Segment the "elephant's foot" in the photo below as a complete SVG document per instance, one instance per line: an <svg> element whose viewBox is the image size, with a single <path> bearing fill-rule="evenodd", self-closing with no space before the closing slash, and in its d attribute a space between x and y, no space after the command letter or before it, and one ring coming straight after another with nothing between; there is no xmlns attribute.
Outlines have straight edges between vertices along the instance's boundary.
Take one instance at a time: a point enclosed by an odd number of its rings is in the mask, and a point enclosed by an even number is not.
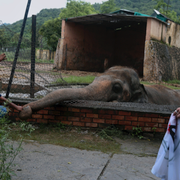
<svg viewBox="0 0 180 180"><path fill-rule="evenodd" d="M19 117L21 120L25 120L31 117L32 113L32 110L30 106L24 106L22 111L19 113Z"/></svg>

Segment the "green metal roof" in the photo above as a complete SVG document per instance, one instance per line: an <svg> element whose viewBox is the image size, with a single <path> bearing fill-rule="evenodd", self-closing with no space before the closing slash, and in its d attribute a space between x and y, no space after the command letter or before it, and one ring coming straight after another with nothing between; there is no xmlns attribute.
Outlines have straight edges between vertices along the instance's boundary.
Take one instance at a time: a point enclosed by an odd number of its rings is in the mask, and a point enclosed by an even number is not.
<svg viewBox="0 0 180 180"><path fill-rule="evenodd" d="M130 15L139 16L154 17L162 21L166 22L168 18L161 14L159 11L155 10L154 9L155 14L153 16L151 15L143 14L138 12L134 12L129 10L123 9L122 9L109 13L112 14L123 14Z"/></svg>

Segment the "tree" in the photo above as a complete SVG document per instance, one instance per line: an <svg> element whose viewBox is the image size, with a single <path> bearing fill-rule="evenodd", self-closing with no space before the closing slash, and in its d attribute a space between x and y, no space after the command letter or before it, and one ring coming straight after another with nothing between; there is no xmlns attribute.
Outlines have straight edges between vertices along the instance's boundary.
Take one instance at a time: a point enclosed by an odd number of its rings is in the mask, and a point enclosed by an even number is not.
<svg viewBox="0 0 180 180"><path fill-rule="evenodd" d="M114 11L115 9L115 4L114 0L109 0L104 2L103 2L101 6L100 7L101 13L102 13L106 14Z"/></svg>
<svg viewBox="0 0 180 180"><path fill-rule="evenodd" d="M66 8L64 8L61 12L59 17L61 18L59 19L63 19L73 17L83 16L91 14L95 14L96 12L93 6L89 3L83 1L67 0Z"/></svg>
<svg viewBox="0 0 180 180"><path fill-rule="evenodd" d="M42 35L46 40L50 50L51 50L55 51L56 49L57 44L58 40L61 36L61 22L60 18L54 18L56 19L49 20L44 23L41 27L39 31L40 35Z"/></svg>
<svg viewBox="0 0 180 180"><path fill-rule="evenodd" d="M169 3L171 1L169 0L168 1L168 3L167 3L163 0L153 0L156 1L157 4L156 4L154 8L157 9L161 12L163 12L164 15L167 15L170 10L167 8L171 7Z"/></svg>
<svg viewBox="0 0 180 180"><path fill-rule="evenodd" d="M67 0L66 8L63 9L60 14L59 17L45 22L40 29L40 33L47 41L47 43L52 51L56 50L58 40L61 36L61 20L67 18L73 17L82 16L90 14L95 14L96 12L93 6L89 3L81 1L69 0Z"/></svg>
<svg viewBox="0 0 180 180"><path fill-rule="evenodd" d="M180 16L177 16L177 12L176 12L173 10L169 10L170 6L171 8L170 1L171 0L168 0L168 3L165 2L165 0L153 0L156 1L157 4L156 5L154 8L158 10L163 14L172 20L177 23L180 23Z"/></svg>
<svg viewBox="0 0 180 180"><path fill-rule="evenodd" d="M4 29L0 29L0 48L4 47L7 43L8 39Z"/></svg>

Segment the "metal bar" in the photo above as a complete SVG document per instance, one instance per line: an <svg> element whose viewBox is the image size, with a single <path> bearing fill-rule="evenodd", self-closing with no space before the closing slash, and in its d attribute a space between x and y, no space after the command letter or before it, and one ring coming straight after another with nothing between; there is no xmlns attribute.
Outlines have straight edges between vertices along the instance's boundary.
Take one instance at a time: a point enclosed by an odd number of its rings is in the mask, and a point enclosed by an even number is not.
<svg viewBox="0 0 180 180"><path fill-rule="evenodd" d="M15 57L14 59L12 68L10 77L8 85L6 94L6 98L10 97L9 96L9 94L11 87L12 81L13 79L16 66L16 64L18 56L21 43L23 35L26 22L29 9L31 2L31 0L28 0L28 1L25 13L23 22L20 35L19 38L18 44L16 50Z"/></svg>
<svg viewBox="0 0 180 180"><path fill-rule="evenodd" d="M35 79L35 51L36 35L36 17L34 14L32 17L32 30L31 45L31 70L30 85L30 97L33 98L34 98L34 94L35 90L34 91Z"/></svg>
<svg viewBox="0 0 180 180"><path fill-rule="evenodd" d="M66 43L65 56L64 69L65 70L66 70L67 62L67 45Z"/></svg>

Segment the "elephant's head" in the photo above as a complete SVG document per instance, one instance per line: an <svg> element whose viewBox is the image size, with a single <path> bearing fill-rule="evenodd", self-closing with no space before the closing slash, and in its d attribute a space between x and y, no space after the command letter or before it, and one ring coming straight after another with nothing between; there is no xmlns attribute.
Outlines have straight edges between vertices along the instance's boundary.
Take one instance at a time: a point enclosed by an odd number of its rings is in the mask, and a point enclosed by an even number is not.
<svg viewBox="0 0 180 180"><path fill-rule="evenodd" d="M23 110L20 112L19 117L22 119L26 119L30 117L31 117L32 111L36 111L41 109L45 107L51 106L59 102L67 100L86 100L103 101L110 102L108 101L131 102L147 102L148 99L143 86L140 84L138 75L135 70L134 70L130 68L118 66L116 66L109 69L104 73L100 76L95 78L95 80L89 85L84 88L78 88L74 89L70 88L56 90L48 94L43 98L37 101L32 102L24 106Z"/></svg>

